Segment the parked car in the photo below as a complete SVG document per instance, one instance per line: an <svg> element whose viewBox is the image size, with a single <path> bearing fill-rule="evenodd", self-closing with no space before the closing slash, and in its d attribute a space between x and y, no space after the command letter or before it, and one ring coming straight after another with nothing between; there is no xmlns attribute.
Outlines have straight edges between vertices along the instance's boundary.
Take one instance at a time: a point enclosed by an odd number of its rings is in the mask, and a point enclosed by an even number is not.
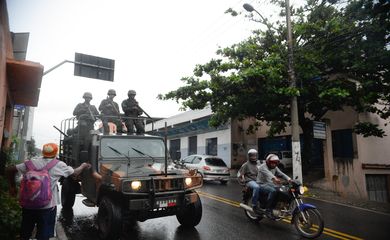
<svg viewBox="0 0 390 240"><path fill-rule="evenodd" d="M230 171L225 162L220 157L208 155L190 155L179 161L187 168L190 169L197 169L199 173L203 176L203 181L219 181L223 184L226 184L230 177Z"/></svg>
<svg viewBox="0 0 390 240"><path fill-rule="evenodd" d="M278 155L280 160L280 164L277 166L282 170L287 169L291 169L292 167L292 152L290 151L270 151L265 157L269 154L274 154Z"/></svg>

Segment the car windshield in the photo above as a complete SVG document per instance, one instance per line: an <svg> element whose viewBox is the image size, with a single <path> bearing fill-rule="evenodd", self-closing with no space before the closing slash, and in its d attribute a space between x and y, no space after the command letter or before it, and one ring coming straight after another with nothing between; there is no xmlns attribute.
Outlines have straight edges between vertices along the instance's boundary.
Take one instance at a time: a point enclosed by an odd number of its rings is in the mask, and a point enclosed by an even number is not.
<svg viewBox="0 0 390 240"><path fill-rule="evenodd" d="M126 156L130 158L148 157L149 156L155 158L163 158L165 155L164 147L164 143L162 139L134 139L120 138L116 139L112 138L103 138L101 141L101 146L100 151L101 157L106 158L123 158Z"/></svg>
<svg viewBox="0 0 390 240"><path fill-rule="evenodd" d="M220 158L206 158L205 161L207 165L212 166L226 167L226 165L224 161Z"/></svg>

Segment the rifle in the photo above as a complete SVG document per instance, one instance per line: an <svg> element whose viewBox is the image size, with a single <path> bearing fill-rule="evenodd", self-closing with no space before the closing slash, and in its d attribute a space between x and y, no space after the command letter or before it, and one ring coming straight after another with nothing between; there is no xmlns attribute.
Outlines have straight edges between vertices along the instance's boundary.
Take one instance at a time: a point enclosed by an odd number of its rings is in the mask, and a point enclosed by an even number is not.
<svg viewBox="0 0 390 240"><path fill-rule="evenodd" d="M52 126L63 135L66 137L67 137L69 136L54 125Z"/></svg>
<svg viewBox="0 0 390 240"><path fill-rule="evenodd" d="M96 120L96 118L93 114L90 108L90 105L88 105L88 106L89 113L91 117L95 122Z"/></svg>

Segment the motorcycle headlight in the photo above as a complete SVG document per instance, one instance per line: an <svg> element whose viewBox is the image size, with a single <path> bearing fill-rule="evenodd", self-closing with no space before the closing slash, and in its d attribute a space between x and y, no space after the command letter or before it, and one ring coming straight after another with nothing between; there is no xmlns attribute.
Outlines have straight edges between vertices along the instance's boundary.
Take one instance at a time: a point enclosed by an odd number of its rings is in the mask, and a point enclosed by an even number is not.
<svg viewBox="0 0 390 240"><path fill-rule="evenodd" d="M305 190L306 189L302 186L299 186L298 191L299 194L302 195L304 194Z"/></svg>

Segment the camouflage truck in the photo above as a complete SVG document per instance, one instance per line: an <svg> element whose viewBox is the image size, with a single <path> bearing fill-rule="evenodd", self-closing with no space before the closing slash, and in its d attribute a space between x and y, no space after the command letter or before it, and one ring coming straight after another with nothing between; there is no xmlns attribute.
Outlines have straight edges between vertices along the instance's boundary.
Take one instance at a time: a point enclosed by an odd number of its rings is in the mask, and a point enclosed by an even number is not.
<svg viewBox="0 0 390 240"><path fill-rule="evenodd" d="M116 239L125 225L129 223L167 216L176 215L178 222L184 227L194 227L200 222L202 215L202 206L201 201L195 190L204 184L201 176L198 172L175 168L167 155L166 142L163 137L147 135L105 135L99 131L93 129L85 136L81 136L76 125L77 120L70 118L61 122L60 159L69 165L76 167L85 162L92 164L91 169L84 171L77 180L70 178L61 179L61 203L64 210L71 209L75 201L75 194L81 193L87 198L83 200L84 205L91 207L98 206L97 223L100 239Z"/></svg>

